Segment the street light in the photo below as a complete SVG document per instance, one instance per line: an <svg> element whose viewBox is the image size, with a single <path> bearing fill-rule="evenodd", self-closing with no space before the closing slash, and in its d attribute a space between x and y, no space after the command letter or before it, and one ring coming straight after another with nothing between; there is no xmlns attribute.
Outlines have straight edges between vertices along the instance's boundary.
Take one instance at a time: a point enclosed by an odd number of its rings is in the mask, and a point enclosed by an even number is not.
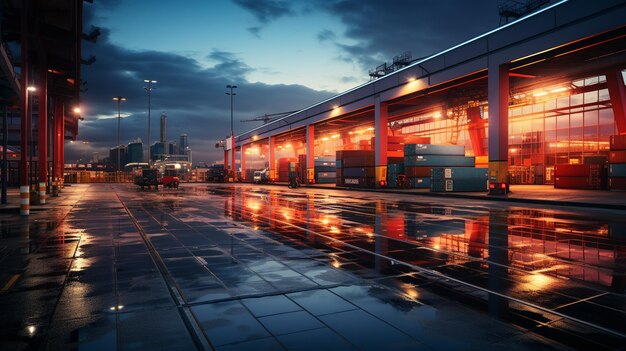
<svg viewBox="0 0 626 351"><path fill-rule="evenodd" d="M117 142L117 160L118 166L117 171L120 172L121 170L121 164L120 147L121 149L120 142L120 135L121 119L121 115L120 106L122 101L126 101L126 97L118 96L113 98L113 101L117 101L118 113L118 121Z"/></svg>
<svg viewBox="0 0 626 351"><path fill-rule="evenodd" d="M150 123L151 117L150 119L151 113L151 91L157 88L152 85L157 83L157 81L155 80L144 80L145 86L144 84L144 89L147 91L148 95L148 165L150 166L151 162L150 149Z"/></svg>
<svg viewBox="0 0 626 351"><path fill-rule="evenodd" d="M230 99L231 131L231 156L232 154L231 161L232 165L231 166L233 171L235 171L235 162L234 135L233 110L233 96L237 94L232 90L238 87L235 85L227 85L226 87L231 90L225 94L230 95Z"/></svg>

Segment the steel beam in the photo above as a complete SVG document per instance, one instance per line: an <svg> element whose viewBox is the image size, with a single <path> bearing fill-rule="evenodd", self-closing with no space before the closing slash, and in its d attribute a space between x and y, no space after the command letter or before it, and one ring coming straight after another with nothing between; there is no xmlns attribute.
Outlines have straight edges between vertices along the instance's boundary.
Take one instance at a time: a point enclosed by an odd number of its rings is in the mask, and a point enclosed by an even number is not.
<svg viewBox="0 0 626 351"><path fill-rule="evenodd" d="M312 184L315 182L314 171L314 153L315 129L313 124L307 124L306 127L306 178L307 183Z"/></svg>
<svg viewBox="0 0 626 351"><path fill-rule="evenodd" d="M614 70L607 73L606 76L608 89L614 116L615 123L619 134L626 134L626 87L624 84L624 79L621 70Z"/></svg>

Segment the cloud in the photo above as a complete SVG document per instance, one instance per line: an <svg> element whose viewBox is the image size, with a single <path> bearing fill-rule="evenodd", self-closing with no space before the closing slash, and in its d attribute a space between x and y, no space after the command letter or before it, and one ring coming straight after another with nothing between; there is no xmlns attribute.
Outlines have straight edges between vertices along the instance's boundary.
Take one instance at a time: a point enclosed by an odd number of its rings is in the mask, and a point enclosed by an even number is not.
<svg viewBox="0 0 626 351"><path fill-rule="evenodd" d="M331 41L335 39L336 39L336 35L333 31L326 29L318 33L317 38L319 42Z"/></svg>
<svg viewBox="0 0 626 351"><path fill-rule="evenodd" d="M337 47L348 56L340 55L343 59L352 57L364 69L369 69L385 61L390 62L392 57L411 50L413 58L423 57L445 49L497 27L499 20L497 6L498 0L452 1L424 0L397 0L390 6L388 2L380 1L346 0L317 0L317 8L339 19L346 27L344 35L349 41L337 42Z"/></svg>
<svg viewBox="0 0 626 351"><path fill-rule="evenodd" d="M215 142L230 133L230 101L226 93L226 85L235 83L238 87L234 102L235 132L242 132L258 125L244 124L238 121L265 114L298 109L332 96L332 92L318 91L299 85L274 85L248 82L245 76L256 69L243 62L235 53L213 49L207 57L215 64L208 68L199 64L196 60L179 54L154 51L140 51L125 49L110 42L108 29L103 29L97 44L84 43L83 55L95 54L98 60L91 66L83 66L83 79L87 81L88 91L81 96L85 120L80 123L78 139L90 141L78 147L68 147L66 158L70 161L97 151L101 157L107 157L109 149L117 144L117 118L105 118L117 115L117 106L112 97L120 95L128 99L121 104L122 119L121 124L121 141L125 143L138 137L147 143L148 109L148 96L143 87L143 79L157 80L156 88L151 95L151 142L157 141L159 133L159 116L165 111L168 117L168 139L178 140L179 134L189 133L189 143L194 155L194 161L217 161L223 159L223 153L214 147Z"/></svg>
<svg viewBox="0 0 626 351"><path fill-rule="evenodd" d="M234 0L234 3L247 10L253 14L258 21L264 24L274 21L284 16L288 16L294 14L289 2L285 1L269 0Z"/></svg>

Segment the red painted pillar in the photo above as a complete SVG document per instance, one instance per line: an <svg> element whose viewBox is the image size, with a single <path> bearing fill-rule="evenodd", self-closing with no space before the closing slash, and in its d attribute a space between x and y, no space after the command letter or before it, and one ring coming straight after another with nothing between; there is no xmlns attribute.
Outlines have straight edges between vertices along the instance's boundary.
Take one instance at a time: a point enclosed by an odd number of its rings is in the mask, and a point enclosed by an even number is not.
<svg viewBox="0 0 626 351"><path fill-rule="evenodd" d="M229 157L228 150L224 150L224 169L228 170L229 166Z"/></svg>
<svg viewBox="0 0 626 351"><path fill-rule="evenodd" d="M48 174L48 110L47 74L47 67L43 62L40 73L39 100L38 133L38 162L39 186L38 190L40 203L45 205L46 201L46 189Z"/></svg>
<svg viewBox="0 0 626 351"><path fill-rule="evenodd" d="M314 134L315 136L314 129L315 131L314 125L308 124L306 127L306 160L307 180L308 184L315 184L314 165L315 165L314 158Z"/></svg>
<svg viewBox="0 0 626 351"><path fill-rule="evenodd" d="M236 155L235 140L234 135L231 135L231 165L233 173L236 173Z"/></svg>
<svg viewBox="0 0 626 351"><path fill-rule="evenodd" d="M61 135L63 112L63 105L58 97L54 97L53 130L53 153L52 151L53 159L53 191L52 189L53 196L58 196L59 186L63 168L61 164L61 147L62 139Z"/></svg>
<svg viewBox="0 0 626 351"><path fill-rule="evenodd" d="M30 212L29 162L28 159L29 151L28 147L29 143L28 140L30 132L29 128L28 97L29 72L28 35L28 8L29 0L22 1L21 26L21 90L20 94L21 124L20 153L21 157L20 162L20 215L27 216Z"/></svg>
<svg viewBox="0 0 626 351"><path fill-rule="evenodd" d="M375 163L375 175L376 187L386 187L387 183L386 181L387 165L388 131L387 125L388 115L388 111L387 104L380 101L380 96L376 96L374 100L375 108L375 118L374 122L375 134L375 143L374 147Z"/></svg>
<svg viewBox="0 0 626 351"><path fill-rule="evenodd" d="M626 134L626 86L625 86L621 70L614 70L606 74L607 84L612 107L614 115L614 119L617 126L618 134Z"/></svg>
<svg viewBox="0 0 626 351"><path fill-rule="evenodd" d="M248 149L248 145L241 144L241 153L240 158L241 156L241 178L244 182L246 179L246 150Z"/></svg>
<svg viewBox="0 0 626 351"><path fill-rule="evenodd" d="M483 146L484 130L485 127L484 122L480 115L480 107L469 107L466 111L469 124L468 127L468 132L473 150L475 156L485 156L486 152Z"/></svg>
<svg viewBox="0 0 626 351"><path fill-rule="evenodd" d="M65 111L66 111L64 102L62 104L61 109L62 115L61 113L61 118L59 122L60 124L60 149L59 153L60 159L60 185L59 192L64 184L64 157L65 135Z"/></svg>
<svg viewBox="0 0 626 351"><path fill-rule="evenodd" d="M277 180L275 160L275 138L270 136L268 138L268 157L269 171L269 175L270 181L275 181Z"/></svg>

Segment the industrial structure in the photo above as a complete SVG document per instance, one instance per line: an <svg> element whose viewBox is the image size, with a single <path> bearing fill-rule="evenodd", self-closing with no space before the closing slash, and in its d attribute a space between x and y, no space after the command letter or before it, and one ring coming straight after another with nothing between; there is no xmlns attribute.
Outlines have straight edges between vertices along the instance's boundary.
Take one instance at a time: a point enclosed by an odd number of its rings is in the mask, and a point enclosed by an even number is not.
<svg viewBox="0 0 626 351"><path fill-rule="evenodd" d="M80 118L79 99L82 84L81 77L81 64L90 64L96 59L81 60L81 43L82 39L95 42L99 34L97 28L91 34L83 34L82 23L83 1L57 0L38 1L34 0L1 0L0 5L0 26L2 35L0 45L0 101L3 112L3 150L15 150L11 158L3 152L2 187L3 202L6 201L6 188L9 183L20 186L20 213L27 216L30 211L31 191L37 195L32 198L44 205L46 192L56 194L63 178L64 144L65 139L75 140L78 132L78 122Z"/></svg>
<svg viewBox="0 0 626 351"><path fill-rule="evenodd" d="M227 168L235 170L234 157L237 152L242 179L251 169L269 167L271 176L276 180L285 162L299 162L309 183L317 179L316 158L336 167L337 184L348 185L340 182L340 152L359 150L371 152L372 186L383 187L389 183L388 165L406 158L406 144L462 146L462 156L473 157L472 166L488 168L489 190L490 194L503 194L510 183L521 184L579 184L572 178L578 174L571 166L587 167L581 178L593 178L591 165L626 164L626 151L620 149L620 135L626 134L626 89L624 83L626 63L626 2L614 0L595 2L571 0L560 1L456 46L390 71L378 70L369 73L375 79L318 103L217 143L224 148L224 163ZM616 178L613 188L622 190L624 181ZM359 167L371 166L365 155ZM591 188L600 188L588 180L582 179ZM411 58L405 55L397 60L401 63ZM423 159L419 152L413 162Z"/></svg>

